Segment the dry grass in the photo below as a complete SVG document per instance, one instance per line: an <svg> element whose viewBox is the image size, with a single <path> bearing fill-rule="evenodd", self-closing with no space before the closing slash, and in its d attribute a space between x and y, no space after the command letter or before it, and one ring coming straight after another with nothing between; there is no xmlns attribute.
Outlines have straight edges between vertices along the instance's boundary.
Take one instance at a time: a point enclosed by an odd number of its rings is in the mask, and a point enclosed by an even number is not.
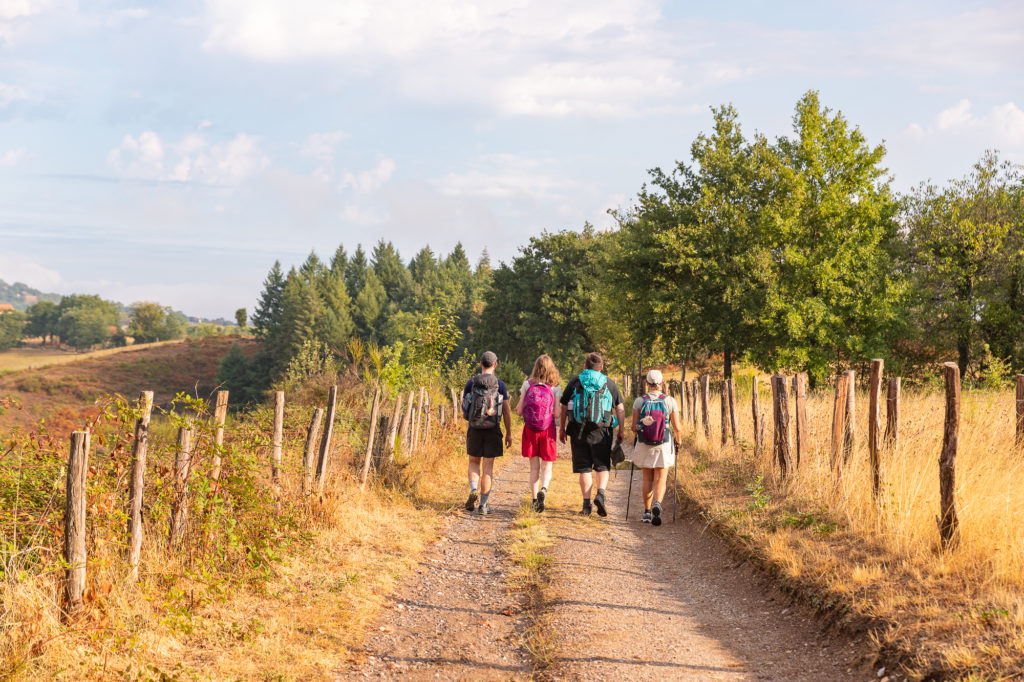
<svg viewBox="0 0 1024 682"><path fill-rule="evenodd" d="M720 446L720 402L712 398L710 443L700 429L689 434L693 460L679 469L682 488L706 508L709 519L770 565L786 581L810 590L821 607L848 607L850 617L886 625L875 632L884 650L906 653L909 673L919 675L944 670L996 679L1024 667L1024 489L1024 454L1013 443L1013 392L964 392L956 489L960 525L959 546L953 551L941 552L936 521L939 508L938 460L942 437L944 397L928 391L904 391L899 444L882 455L882 491L877 502L871 494L867 449L867 395L857 393L856 446L838 487L829 466L832 391L813 393L808 399L809 448L795 474L783 482L771 459L771 423L766 431L767 450L761 457L753 455L749 381L744 383L737 398L741 440ZM771 412L768 392L760 400L766 419Z"/></svg>
<svg viewBox="0 0 1024 682"><path fill-rule="evenodd" d="M300 492L302 442L309 409L290 404L286 417L282 512L275 528L270 485L264 472L252 493L263 501L264 513L240 508L221 519L221 524L266 525L267 543L259 546L222 547L226 559L197 556L193 543L185 552L166 545L166 517L153 509L147 521L139 585L126 583L127 568L121 550L123 519L116 487L90 489L88 522L90 529L87 604L73 620L63 623L60 613L61 568L53 553L60 547L60 519L38 525L31 562L7 549L26 545L9 536L13 530L34 527L27 515L12 508L13 522L0 524L0 553L6 565L0 577L0 679L315 679L331 677L354 655L350 650L395 584L415 565L416 556L437 534L445 513L461 500L465 460L459 454L459 432L435 428L433 442L412 457L402 458L362 491L356 479L364 436L351 415L339 423L331 476L324 496L305 501ZM147 504L157 504L167 453L156 443L173 435L172 424L155 423L151 457L154 492L147 491ZM235 431L263 429L270 416L265 410L228 426L228 447ZM99 452L94 459L100 480L115 463ZM54 471L55 507L61 505L63 482ZM257 445L257 466L262 470L267 453ZM244 544L248 534L231 535ZM365 402L356 396L349 403Z"/></svg>
<svg viewBox="0 0 1024 682"><path fill-rule="evenodd" d="M0 373L28 369L34 369L113 355L128 351L135 351L180 343L185 340L175 340L158 342L105 349L88 352L79 352L43 346L28 346L15 348L0 352Z"/></svg>
<svg viewBox="0 0 1024 682"><path fill-rule="evenodd" d="M507 535L506 542L506 551L513 562L513 570L508 577L512 588L522 593L525 597L524 612L526 623L523 633L524 645L531 657L535 674L540 674L557 660L558 647L554 632L548 623L546 588L549 580L548 574L554 560L550 550L555 541L547 531L540 515L532 510L528 494L523 500Z"/></svg>

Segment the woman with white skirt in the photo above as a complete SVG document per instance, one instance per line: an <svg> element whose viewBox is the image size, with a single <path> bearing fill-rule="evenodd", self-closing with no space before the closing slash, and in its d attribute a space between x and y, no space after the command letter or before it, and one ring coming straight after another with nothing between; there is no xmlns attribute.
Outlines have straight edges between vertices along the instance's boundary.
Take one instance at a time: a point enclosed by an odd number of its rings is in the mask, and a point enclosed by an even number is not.
<svg viewBox="0 0 1024 682"><path fill-rule="evenodd" d="M663 375L658 369L651 369L645 378L646 393L634 401L632 413L632 428L637 439L633 454L633 465L642 468L643 479L642 490L645 508L641 522L660 526L662 521L662 502L666 489L668 469L675 463L675 451L679 444L682 432L678 406L673 398L662 393Z"/></svg>

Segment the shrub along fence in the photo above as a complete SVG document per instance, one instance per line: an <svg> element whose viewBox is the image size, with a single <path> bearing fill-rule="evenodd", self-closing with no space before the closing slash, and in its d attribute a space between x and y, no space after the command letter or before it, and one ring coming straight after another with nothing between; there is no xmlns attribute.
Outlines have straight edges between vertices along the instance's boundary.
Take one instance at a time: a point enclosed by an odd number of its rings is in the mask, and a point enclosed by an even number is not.
<svg viewBox="0 0 1024 682"><path fill-rule="evenodd" d="M393 462L397 451L413 456L429 443L432 430L453 428L461 415L455 388L449 389L451 404L445 399L432 408L428 388L421 385L418 389L389 396L381 387L375 390L369 408L369 417L349 423L365 428L366 438L358 485L364 489L372 471L381 472ZM215 499L220 489L229 393L218 390L212 414L206 414L204 401L190 401L191 413L174 415L178 425L173 471L173 487L167 537L169 547L179 548L190 522L190 504L197 486L210 491ZM67 467L65 503L63 522L63 558L65 563L64 614L71 615L81 606L86 584L88 523L86 493L91 433L88 429L71 433ZM150 430L154 392L144 390L133 408L135 419L130 459L130 482L125 503L127 522L125 541L128 569L127 582L138 581L144 534L143 518ZM324 494L325 484L332 472L331 459L335 451L334 436L338 406L338 385L332 385L325 405L312 409L301 456L301 466L293 467L300 479L294 489L304 502ZM276 390L273 397L273 419L269 439L267 490L274 498L279 512L281 507L283 462L289 454L284 450L285 392ZM210 455L209 480L196 481L194 465L198 454ZM204 419L212 437L206 445L198 436ZM210 525L205 536L209 542Z"/></svg>

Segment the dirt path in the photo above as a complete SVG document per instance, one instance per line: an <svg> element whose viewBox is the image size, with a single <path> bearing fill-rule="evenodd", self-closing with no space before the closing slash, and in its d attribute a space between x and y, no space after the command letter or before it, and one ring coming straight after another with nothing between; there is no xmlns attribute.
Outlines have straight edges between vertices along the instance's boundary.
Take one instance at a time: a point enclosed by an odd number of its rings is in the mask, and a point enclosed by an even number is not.
<svg viewBox="0 0 1024 682"><path fill-rule="evenodd" d="M635 472L629 522L623 517L630 472L621 470L609 485L610 516L604 520L581 519L563 511L550 527L557 533L556 562L548 597L551 627L555 630L560 656L544 677L561 680L837 680L877 680L863 662L864 644L821 632L820 627L809 613L730 556L724 545L691 516L672 521L672 501L666 504L667 520L660 528L641 523L640 472Z"/></svg>
<svg viewBox="0 0 1024 682"><path fill-rule="evenodd" d="M867 643L823 632L811 614L732 557L724 545L690 516L671 522L672 502L666 504L667 522L659 528L640 523L639 471L635 476L629 522L623 518L629 471L613 477L608 493L610 515L607 519L577 517L578 492L568 464L560 459L544 519L549 532L557 538L550 584L546 589L546 621L552 629L558 652L554 662L539 677L556 680L877 680L867 661ZM399 590L370 633L364 649L365 661L339 673L342 678L515 680L531 678L533 663L522 645L523 621L515 616L520 599L503 588L508 565L499 546L526 487L526 468L523 459L514 454L497 481L492 516L483 518L463 512L451 521L446 536L423 560L421 571Z"/></svg>
<svg viewBox="0 0 1024 682"><path fill-rule="evenodd" d="M396 593L374 626L363 648L364 661L341 673L341 678L374 678L420 680L506 680L529 679L533 668L532 661L522 645L519 614L520 596L506 590L507 560L499 546L520 503L521 492L527 488L528 472L524 459L514 453L496 478L494 495L490 500L491 515L483 517L463 511L450 522L442 540L422 558L420 570Z"/></svg>

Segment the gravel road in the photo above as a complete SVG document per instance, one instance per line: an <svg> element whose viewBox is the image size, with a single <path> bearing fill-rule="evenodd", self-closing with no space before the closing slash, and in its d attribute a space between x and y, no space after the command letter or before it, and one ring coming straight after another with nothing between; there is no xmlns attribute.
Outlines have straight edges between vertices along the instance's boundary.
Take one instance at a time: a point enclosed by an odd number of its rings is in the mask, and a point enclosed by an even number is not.
<svg viewBox="0 0 1024 682"><path fill-rule="evenodd" d="M339 673L339 679L486 680L548 679L553 680L755 680L836 681L878 679L870 664L868 643L823 630L811 614L731 555L726 547L691 516L671 520L672 502L666 503L667 521L661 528L639 523L639 471L635 475L629 521L623 515L629 472L619 472L609 487L609 518L579 518L573 509L553 508L544 513L547 527L557 538L545 613L558 645L558 657L548 669L536 673L521 640L520 596L506 592L504 581L509 565L498 547L526 486L526 461L514 453L496 481L492 516L480 517L460 510L449 522L445 536L422 560L420 569L399 589L366 638L362 661ZM564 490L575 485L572 475L559 469L557 485Z"/></svg>

